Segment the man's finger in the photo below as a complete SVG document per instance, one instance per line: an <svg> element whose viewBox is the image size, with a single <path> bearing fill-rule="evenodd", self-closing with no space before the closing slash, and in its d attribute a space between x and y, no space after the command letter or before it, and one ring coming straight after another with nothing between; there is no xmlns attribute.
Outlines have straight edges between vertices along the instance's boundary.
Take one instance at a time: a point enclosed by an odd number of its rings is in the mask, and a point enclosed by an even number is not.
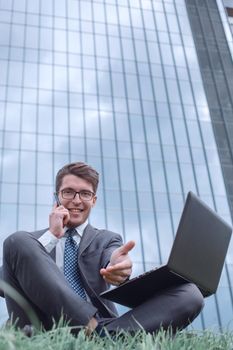
<svg viewBox="0 0 233 350"><path fill-rule="evenodd" d="M135 244L136 243L132 240L130 241L129 241L123 245L119 248L118 247L118 252L123 255L125 255L134 248Z"/></svg>
<svg viewBox="0 0 233 350"><path fill-rule="evenodd" d="M113 278L105 276L103 276L103 277L106 282L116 286L118 286L126 280L126 279L124 276L123 278L119 276L116 278L117 277Z"/></svg>
<svg viewBox="0 0 233 350"><path fill-rule="evenodd" d="M70 217L69 213L66 213L64 216L63 221L63 225L66 226L70 219Z"/></svg>
<svg viewBox="0 0 233 350"><path fill-rule="evenodd" d="M125 269L122 269L121 265L119 268L115 268L115 266L111 267L107 267L106 269L100 269L100 274L103 275L109 276L112 275L127 276L131 275L132 271L132 265L130 265L123 268Z"/></svg>
<svg viewBox="0 0 233 350"><path fill-rule="evenodd" d="M127 260L129 261L122 261L113 265L108 265L105 270L108 272L112 272L114 271L130 269L132 268L132 264L131 260Z"/></svg>

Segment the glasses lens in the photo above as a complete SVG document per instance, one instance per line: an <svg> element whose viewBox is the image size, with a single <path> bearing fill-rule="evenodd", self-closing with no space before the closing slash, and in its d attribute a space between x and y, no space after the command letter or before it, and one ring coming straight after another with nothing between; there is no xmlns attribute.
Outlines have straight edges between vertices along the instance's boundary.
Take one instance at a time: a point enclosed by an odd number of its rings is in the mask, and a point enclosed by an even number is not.
<svg viewBox="0 0 233 350"><path fill-rule="evenodd" d="M89 191L83 190L79 192L77 192L71 189L65 189L61 191L62 195L62 196L64 199L73 200L75 198L76 194L78 194L80 199L84 201L89 201L93 198L94 194L93 193Z"/></svg>
<svg viewBox="0 0 233 350"><path fill-rule="evenodd" d="M80 199L84 201L88 201L92 199L93 197L93 193L89 191L80 191L79 193Z"/></svg>
<svg viewBox="0 0 233 350"><path fill-rule="evenodd" d="M62 197L65 199L73 199L75 195L76 192L72 190L68 189L67 190L63 190L61 191L62 193Z"/></svg>

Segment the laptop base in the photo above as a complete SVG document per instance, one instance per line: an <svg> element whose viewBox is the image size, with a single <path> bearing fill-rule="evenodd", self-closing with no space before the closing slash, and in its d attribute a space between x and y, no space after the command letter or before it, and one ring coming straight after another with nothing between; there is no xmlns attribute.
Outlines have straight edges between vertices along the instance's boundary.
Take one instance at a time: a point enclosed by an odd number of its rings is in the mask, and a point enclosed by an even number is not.
<svg viewBox="0 0 233 350"><path fill-rule="evenodd" d="M177 275L168 269L167 264L154 270L134 278L128 281L121 285L110 290L104 292L100 294L101 297L115 302L128 307L133 308L141 304L162 290L177 285L189 282L181 277ZM146 283L143 282L146 281Z"/></svg>

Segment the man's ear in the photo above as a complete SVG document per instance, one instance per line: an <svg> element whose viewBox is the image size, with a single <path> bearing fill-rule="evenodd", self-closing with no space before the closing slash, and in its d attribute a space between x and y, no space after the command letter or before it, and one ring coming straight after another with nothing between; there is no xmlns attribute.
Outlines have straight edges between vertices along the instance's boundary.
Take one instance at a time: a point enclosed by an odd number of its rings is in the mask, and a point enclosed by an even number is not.
<svg viewBox="0 0 233 350"><path fill-rule="evenodd" d="M94 196L92 204L92 207L94 207L96 203L97 199L97 196Z"/></svg>

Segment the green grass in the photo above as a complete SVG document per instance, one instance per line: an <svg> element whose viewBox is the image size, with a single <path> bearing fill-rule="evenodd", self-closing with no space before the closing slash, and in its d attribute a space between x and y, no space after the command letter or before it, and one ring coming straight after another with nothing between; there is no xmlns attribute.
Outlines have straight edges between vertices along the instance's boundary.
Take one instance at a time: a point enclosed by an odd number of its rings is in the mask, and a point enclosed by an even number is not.
<svg viewBox="0 0 233 350"><path fill-rule="evenodd" d="M68 327L55 328L47 333L38 332L30 338L26 337L22 332L11 327L4 326L0 330L0 350L27 350L31 349L36 350L109 350L115 349L120 350L161 350L212 350L233 349L233 332L217 333L209 331L199 332L187 332L185 331L177 333L174 337L162 330L155 335L145 334L144 332L140 332L133 337L122 333L113 340L109 337L101 338L96 335L91 338L87 338L82 330L77 337L71 335Z"/></svg>

